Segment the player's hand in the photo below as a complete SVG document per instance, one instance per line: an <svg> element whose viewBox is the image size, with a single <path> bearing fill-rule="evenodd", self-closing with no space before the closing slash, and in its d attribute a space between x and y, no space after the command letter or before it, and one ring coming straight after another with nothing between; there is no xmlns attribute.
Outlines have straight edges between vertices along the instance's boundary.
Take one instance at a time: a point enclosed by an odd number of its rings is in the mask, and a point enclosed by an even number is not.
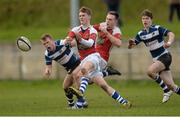
<svg viewBox="0 0 180 117"><path fill-rule="evenodd" d="M79 33L75 33L76 38L78 42L81 42L82 39L80 34Z"/></svg>
<svg viewBox="0 0 180 117"><path fill-rule="evenodd" d="M128 49L130 49L137 44L135 42L133 39L130 39L128 43Z"/></svg>
<svg viewBox="0 0 180 117"><path fill-rule="evenodd" d="M51 69L47 67L45 70L44 74L46 78L49 78L51 76L52 70Z"/></svg>
<svg viewBox="0 0 180 117"><path fill-rule="evenodd" d="M109 32L107 30L107 24L104 22L105 23L101 23L99 29L100 30L105 33Z"/></svg>
<svg viewBox="0 0 180 117"><path fill-rule="evenodd" d="M168 42L164 43L164 48L169 48L171 46L171 42Z"/></svg>
<svg viewBox="0 0 180 117"><path fill-rule="evenodd" d="M66 38L65 36L65 41L67 42L71 42L73 39L71 37L67 36Z"/></svg>
<svg viewBox="0 0 180 117"><path fill-rule="evenodd" d="M67 36L64 40L64 45L68 46L66 47L71 47L71 43L73 39Z"/></svg>

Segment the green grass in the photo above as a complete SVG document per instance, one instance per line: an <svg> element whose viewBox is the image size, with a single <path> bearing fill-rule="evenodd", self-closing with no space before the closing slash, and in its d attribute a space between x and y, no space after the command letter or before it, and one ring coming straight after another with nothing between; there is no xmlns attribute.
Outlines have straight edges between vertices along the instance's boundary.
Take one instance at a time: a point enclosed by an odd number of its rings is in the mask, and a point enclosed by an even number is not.
<svg viewBox="0 0 180 117"><path fill-rule="evenodd" d="M6 30L0 30L2 33L0 35L0 42L3 43L14 43L19 36L24 36L28 37L31 41L32 42L39 42L40 38L41 38L42 34L48 33L52 35L54 38L58 39L65 38L67 36L69 29L68 27L52 28L35 28L31 27L33 28L25 28Z"/></svg>
<svg viewBox="0 0 180 117"><path fill-rule="evenodd" d="M176 116L180 115L179 111L180 107L180 98L175 94L172 96L170 101L165 104L161 104L162 92L158 86L154 82L149 80L147 81L141 80L137 81L127 80L108 80L108 83L116 89L121 92L121 95L129 99L133 103L133 107L130 109L126 109L106 95L100 88L94 85L90 85L86 93L86 97L88 101L89 105L88 109L79 110L75 110L67 109L66 100L62 88L62 81L53 80L45 81L0 81L0 116L23 115L23 116L30 115L34 115L38 116L45 115L51 115L56 116L54 115L77 116L108 116L131 115L156 115L160 116L161 115L165 115L169 116L176 115ZM176 82L180 85L180 80Z"/></svg>

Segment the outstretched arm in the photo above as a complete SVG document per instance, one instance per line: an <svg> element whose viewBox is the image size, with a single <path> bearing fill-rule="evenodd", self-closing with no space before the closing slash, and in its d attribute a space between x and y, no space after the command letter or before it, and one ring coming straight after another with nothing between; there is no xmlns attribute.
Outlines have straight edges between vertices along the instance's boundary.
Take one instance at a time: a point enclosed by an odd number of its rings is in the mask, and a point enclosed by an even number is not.
<svg viewBox="0 0 180 117"><path fill-rule="evenodd" d="M172 32L168 32L167 37L168 35L168 40L164 45L165 48L169 48L172 44L174 41L175 34Z"/></svg>
<svg viewBox="0 0 180 117"><path fill-rule="evenodd" d="M46 65L45 72L44 70L44 75L49 78L52 73L52 65Z"/></svg>

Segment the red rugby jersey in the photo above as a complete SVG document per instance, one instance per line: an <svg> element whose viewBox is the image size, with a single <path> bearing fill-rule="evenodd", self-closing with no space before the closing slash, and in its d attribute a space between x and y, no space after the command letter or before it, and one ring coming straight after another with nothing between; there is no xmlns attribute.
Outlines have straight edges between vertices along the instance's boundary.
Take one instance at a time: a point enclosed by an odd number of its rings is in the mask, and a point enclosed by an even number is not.
<svg viewBox="0 0 180 117"><path fill-rule="evenodd" d="M68 36L72 38L75 38L75 33L78 33L82 36L80 37L86 40L93 39L94 41L94 43L92 47L87 47L83 45L77 41L78 53L79 51L80 59L82 60L87 56L90 54L91 54L95 52L96 52L95 49L95 44L97 36L97 31L92 27L94 26L90 26L85 29L82 28L82 25L81 25L77 27L75 27L69 32Z"/></svg>
<svg viewBox="0 0 180 117"><path fill-rule="evenodd" d="M99 52L102 58L107 61L109 60L109 57L112 46L113 47L111 42L106 35L106 34L99 29L100 25L101 24L97 24L93 26L97 31L98 33L98 38L96 42L96 46L95 47L97 52ZM112 28L114 29L108 30L107 30L108 32L118 39L121 39L121 32L119 28L117 27Z"/></svg>

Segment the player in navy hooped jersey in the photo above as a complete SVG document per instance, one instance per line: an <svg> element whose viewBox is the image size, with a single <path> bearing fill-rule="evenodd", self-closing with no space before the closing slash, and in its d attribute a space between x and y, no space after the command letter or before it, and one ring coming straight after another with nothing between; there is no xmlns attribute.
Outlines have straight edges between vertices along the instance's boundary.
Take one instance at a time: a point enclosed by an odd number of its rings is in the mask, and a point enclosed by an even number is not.
<svg viewBox="0 0 180 117"><path fill-rule="evenodd" d="M148 76L156 81L162 88L164 92L162 103L168 102L170 95L171 97L172 91L180 95L180 88L174 83L169 66L170 67L172 60L172 58L170 52L168 52L167 48L171 46L174 40L175 35L174 34L174 33L158 25L152 25L152 22L153 16L151 12L151 11L147 10L147 9L143 11L141 15L142 21L144 28L143 30L139 31L135 38L136 39L133 39L129 40L129 43L128 48L130 49L141 42L145 42L144 43L149 50L153 59L153 62L149 67L147 71ZM164 37L167 36L168 38L167 42L164 41Z"/></svg>
<svg viewBox="0 0 180 117"><path fill-rule="evenodd" d="M42 36L41 41L45 48L46 48L45 55L46 66L45 70L45 74L48 78L51 75L52 71L52 62L53 60L60 64L61 65L66 69L68 73L65 78L63 83L63 87L66 95L69 106L72 107L74 106L73 94L69 91L69 87L72 86L73 82L73 79L77 78L77 75L76 75L79 71L80 70L79 66L80 62L80 58L76 56L73 52L68 46L66 41L64 40L60 40L54 41L52 37L48 34L46 34Z"/></svg>

